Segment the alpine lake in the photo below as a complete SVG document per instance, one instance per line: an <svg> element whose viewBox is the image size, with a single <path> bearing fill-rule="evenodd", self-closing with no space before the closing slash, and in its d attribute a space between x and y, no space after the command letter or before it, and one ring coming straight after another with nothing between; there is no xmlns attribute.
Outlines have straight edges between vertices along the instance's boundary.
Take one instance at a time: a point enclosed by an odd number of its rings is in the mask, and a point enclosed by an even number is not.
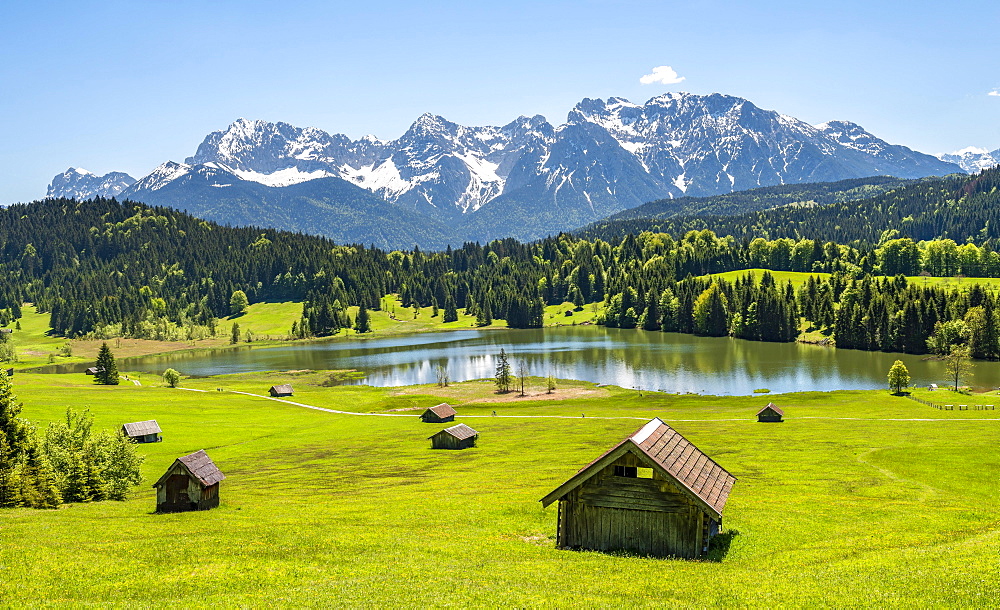
<svg viewBox="0 0 1000 610"><path fill-rule="evenodd" d="M751 395L756 389L779 393L808 390L823 391L887 388L887 373L894 360L902 360L910 372L913 386L949 385L944 363L921 355L870 352L799 343L774 343L600 327L585 325L523 330L464 330L424 333L384 338L355 338L263 348L224 349L126 359L119 361L119 369L160 375L168 367L194 377L259 371L352 369L363 372L366 377L343 382L383 387L435 383L439 367L445 367L450 382L493 377L501 348L505 350L515 376L525 370L529 376L582 380L640 390L717 395ZM1000 363L976 361L973 373L965 382L978 390L1000 388ZM77 372L88 364L42 367L38 372Z"/></svg>

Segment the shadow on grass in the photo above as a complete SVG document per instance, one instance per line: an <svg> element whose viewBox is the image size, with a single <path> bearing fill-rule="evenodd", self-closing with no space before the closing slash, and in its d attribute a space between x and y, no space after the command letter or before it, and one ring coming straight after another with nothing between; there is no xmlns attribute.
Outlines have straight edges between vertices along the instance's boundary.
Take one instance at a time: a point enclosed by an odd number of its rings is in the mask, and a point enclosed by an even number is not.
<svg viewBox="0 0 1000 610"><path fill-rule="evenodd" d="M737 530L729 530L715 536L711 539L708 554L701 557L689 559L685 559L674 556L667 556L647 555L625 551L616 550L604 551L583 548L579 546L569 547L556 547L564 550L585 551L591 551L617 557L658 559L688 561L701 561L715 563L720 563L726 558L733 540L741 533Z"/></svg>
<svg viewBox="0 0 1000 610"><path fill-rule="evenodd" d="M709 551L705 559L706 561L719 563L723 561L727 555L733 540L741 533L737 530L728 530L713 537L710 542Z"/></svg>

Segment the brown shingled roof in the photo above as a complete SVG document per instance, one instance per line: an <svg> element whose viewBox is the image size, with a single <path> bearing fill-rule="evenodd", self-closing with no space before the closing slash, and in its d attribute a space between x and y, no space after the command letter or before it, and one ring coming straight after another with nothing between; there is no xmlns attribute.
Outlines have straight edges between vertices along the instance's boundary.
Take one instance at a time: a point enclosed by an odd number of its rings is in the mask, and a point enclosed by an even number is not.
<svg viewBox="0 0 1000 610"><path fill-rule="evenodd" d="M720 516L736 478L712 460L680 434L657 417L582 469L571 479L542 499L543 505L547 505L583 483L600 469L594 467L611 456L615 459L627 450L636 451L678 484L712 511Z"/></svg>
<svg viewBox="0 0 1000 610"><path fill-rule="evenodd" d="M449 434L459 440L464 440L478 435L478 432L465 424L458 424L440 431ZM429 438L433 438L437 433L436 434Z"/></svg>
<svg viewBox="0 0 1000 610"><path fill-rule="evenodd" d="M176 459L175 463L179 462L204 486L210 486L223 480L226 478L203 449L196 452ZM163 483L173 466L152 486L156 487Z"/></svg>
<svg viewBox="0 0 1000 610"><path fill-rule="evenodd" d="M454 408L446 403L443 403L427 409L436 415L437 417L442 418L453 416L457 414Z"/></svg>
<svg viewBox="0 0 1000 610"><path fill-rule="evenodd" d="M776 406L773 402L769 402L766 406L760 409L757 413L758 416L766 410L770 409L780 415L784 416L783 410Z"/></svg>

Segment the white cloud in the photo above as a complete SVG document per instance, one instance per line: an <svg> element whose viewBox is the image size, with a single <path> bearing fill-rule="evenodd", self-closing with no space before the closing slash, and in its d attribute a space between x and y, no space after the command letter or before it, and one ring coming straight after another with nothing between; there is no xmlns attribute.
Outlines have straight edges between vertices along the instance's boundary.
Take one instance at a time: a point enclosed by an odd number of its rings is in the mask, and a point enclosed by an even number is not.
<svg viewBox="0 0 1000 610"><path fill-rule="evenodd" d="M995 89L991 91L987 94L990 96L1000 97L1000 89Z"/></svg>
<svg viewBox="0 0 1000 610"><path fill-rule="evenodd" d="M643 76L639 79L641 84L649 84L658 83L667 85L680 83L685 80L685 77L680 77L672 67L668 66L659 66L653 68L651 73Z"/></svg>

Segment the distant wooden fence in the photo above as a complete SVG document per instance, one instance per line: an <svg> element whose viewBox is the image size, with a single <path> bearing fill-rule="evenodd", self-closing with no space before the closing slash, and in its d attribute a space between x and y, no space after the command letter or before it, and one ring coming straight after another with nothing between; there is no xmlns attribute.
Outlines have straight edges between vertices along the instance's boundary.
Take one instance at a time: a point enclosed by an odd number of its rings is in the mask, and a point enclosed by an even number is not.
<svg viewBox="0 0 1000 610"><path fill-rule="evenodd" d="M995 405L965 405L961 404L957 405L952 404L944 405L937 404L918 398L911 396L906 396L910 399L925 405L941 410L957 410L962 411L969 410L973 410L977 411L982 410L995 410Z"/></svg>

